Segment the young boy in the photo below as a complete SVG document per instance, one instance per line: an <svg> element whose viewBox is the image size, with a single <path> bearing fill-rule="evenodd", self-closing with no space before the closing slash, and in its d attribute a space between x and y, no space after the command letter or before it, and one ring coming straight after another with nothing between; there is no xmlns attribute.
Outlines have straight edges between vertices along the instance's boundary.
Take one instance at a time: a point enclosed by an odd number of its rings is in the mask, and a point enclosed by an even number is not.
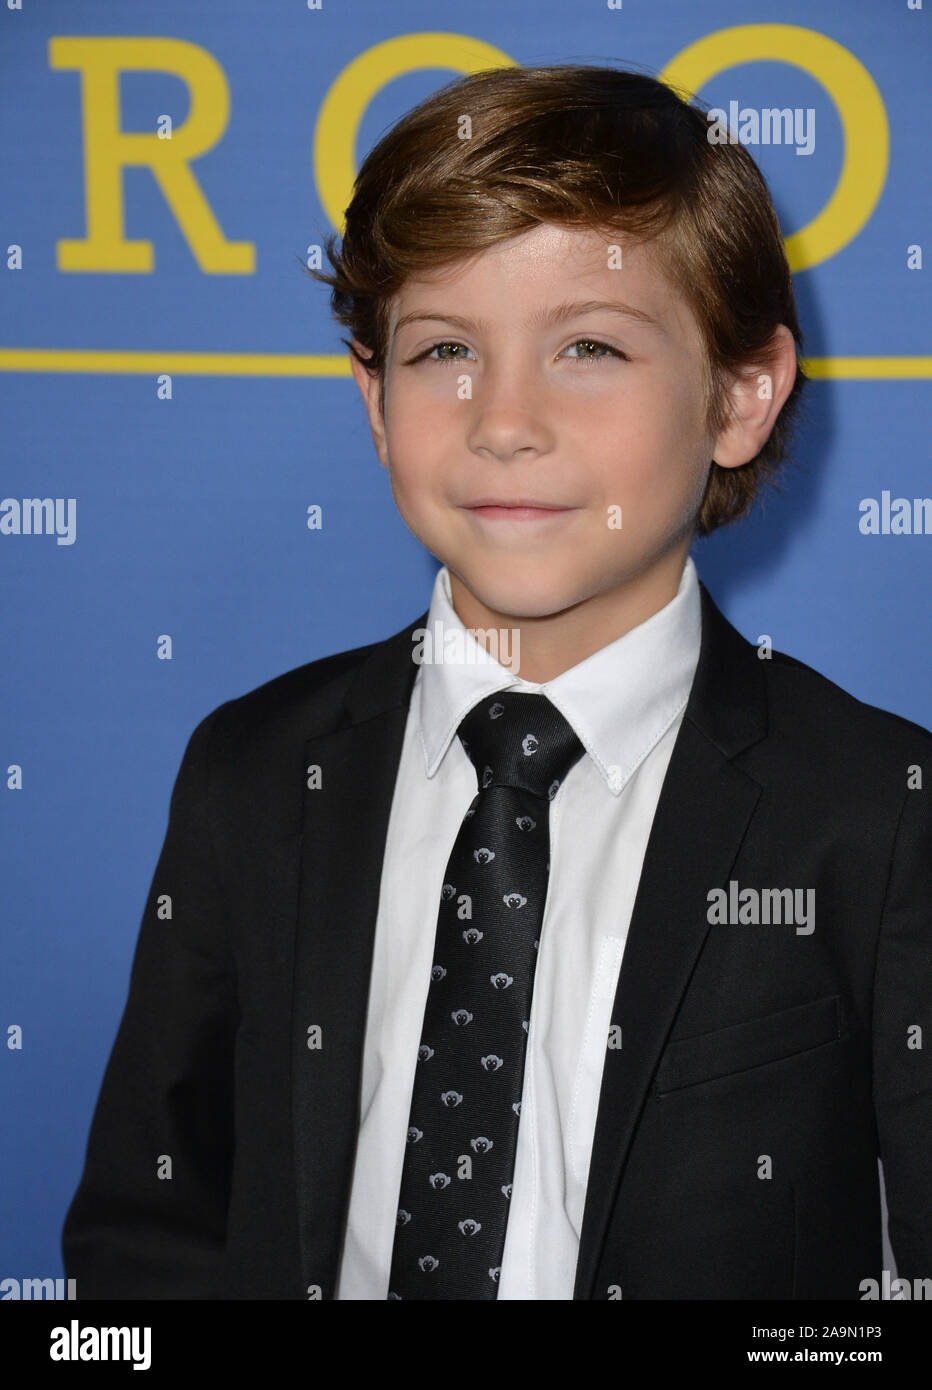
<svg viewBox="0 0 932 1390"><path fill-rule="evenodd" d="M65 1263L81 1297L332 1299L857 1299L882 1266L878 1156L883 1162L891 1239L901 1278L932 1274L932 1067L922 1039L932 1020L931 735L913 723L861 703L802 663L775 651L767 660L727 622L696 575L690 541L744 514L781 456L802 382L791 281L767 187L742 145L709 144L704 114L652 79L611 68L495 69L452 83L406 116L364 161L331 277L335 315L351 329L352 367L403 521L441 562L428 612L388 640L312 662L214 710L194 731L182 762L134 963L129 999L93 1121L85 1172L64 1227Z"/></svg>

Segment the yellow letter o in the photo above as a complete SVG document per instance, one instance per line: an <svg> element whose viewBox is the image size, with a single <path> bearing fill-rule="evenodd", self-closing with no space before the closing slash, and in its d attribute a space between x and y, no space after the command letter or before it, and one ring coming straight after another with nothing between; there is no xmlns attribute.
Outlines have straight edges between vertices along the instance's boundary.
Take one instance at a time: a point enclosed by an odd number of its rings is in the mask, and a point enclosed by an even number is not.
<svg viewBox="0 0 932 1390"><path fill-rule="evenodd" d="M830 95L838 111L843 131L843 161L839 178L829 202L808 225L785 239L789 267L794 271L811 267L835 255L859 233L873 212L885 184L889 155L889 127L881 94L867 70L842 44L805 27L776 24L754 24L719 30L695 42L675 56L660 75L661 80L693 97L712 76L741 63L774 60L796 65L817 80Z"/></svg>
<svg viewBox="0 0 932 1390"><path fill-rule="evenodd" d="M345 209L351 199L355 173L355 146L362 117L372 98L391 80L413 71L434 68L448 68L466 74L489 68L514 66L514 60L494 46L469 36L439 32L424 32L389 39L363 52L340 73L327 92L318 119L313 150L314 175L322 205L332 224L343 235Z"/></svg>

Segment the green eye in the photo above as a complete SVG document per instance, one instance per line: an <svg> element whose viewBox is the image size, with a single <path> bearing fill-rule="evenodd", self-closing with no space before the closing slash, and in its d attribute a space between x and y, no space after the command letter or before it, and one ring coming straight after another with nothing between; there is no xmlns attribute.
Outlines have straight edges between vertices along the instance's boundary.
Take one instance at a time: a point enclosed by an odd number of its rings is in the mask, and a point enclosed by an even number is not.
<svg viewBox="0 0 932 1390"><path fill-rule="evenodd" d="M432 353L446 348L460 350L464 352L468 351L463 344L450 341L442 341L435 344L424 353L419 360L425 357L430 358ZM462 361L467 359L456 356L442 356L431 359L440 362Z"/></svg>
<svg viewBox="0 0 932 1390"><path fill-rule="evenodd" d="M624 360L628 360L622 352L598 340L586 339L580 339L569 346L576 348L583 346L601 351L601 352ZM596 356L582 355L574 359L583 362L597 362L605 359L601 356Z"/></svg>

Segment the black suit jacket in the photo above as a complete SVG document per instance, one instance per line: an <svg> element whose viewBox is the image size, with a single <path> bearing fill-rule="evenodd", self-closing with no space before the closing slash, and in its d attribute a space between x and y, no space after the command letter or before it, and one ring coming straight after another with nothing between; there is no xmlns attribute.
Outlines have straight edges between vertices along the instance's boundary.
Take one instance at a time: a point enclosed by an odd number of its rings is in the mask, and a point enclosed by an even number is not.
<svg viewBox="0 0 932 1390"><path fill-rule="evenodd" d="M575 1299L859 1299L859 1281L882 1276L878 1156L883 1158L892 1242L902 1278L932 1276L932 735L915 724L859 702L801 662L778 652L765 661L722 615L703 586L701 658L651 829L612 1013L622 1041L606 1055L576 1275ZM213 710L192 733L172 794L168 827L141 926L126 1007L93 1118L84 1173L64 1224L64 1262L81 1298L333 1298L339 1266L356 1139L367 995L386 830L414 675L412 631L426 615L390 639L307 664ZM708 892L735 880L742 887L815 890L814 931L784 925L709 925ZM311 768L320 767L322 786L308 788Z"/></svg>

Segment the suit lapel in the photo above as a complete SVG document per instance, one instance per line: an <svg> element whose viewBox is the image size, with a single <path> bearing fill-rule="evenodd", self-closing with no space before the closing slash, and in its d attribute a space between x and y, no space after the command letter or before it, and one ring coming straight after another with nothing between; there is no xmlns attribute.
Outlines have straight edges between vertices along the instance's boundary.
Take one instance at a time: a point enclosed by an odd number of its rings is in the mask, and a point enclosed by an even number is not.
<svg viewBox="0 0 932 1390"><path fill-rule="evenodd" d="M626 1161L651 1080L709 928L704 916L709 888L726 883L762 787L730 760L766 734L765 694L756 649L727 622L702 584L702 632L700 656L690 696L662 789L646 850L619 978L612 1019L621 1029L621 1048L607 1049L581 1234L574 1299L600 1299L608 1295L594 1284Z"/></svg>
<svg viewBox="0 0 932 1390"><path fill-rule="evenodd" d="M406 629L374 647L360 666L333 728L306 740L302 775L307 782L307 768L320 767L321 787L305 790L299 902L292 1000L292 1103L295 1168L304 1286L318 1286L324 1299L333 1298L355 1151L367 1002L385 839L415 671L410 632L426 623L426 612Z"/></svg>

